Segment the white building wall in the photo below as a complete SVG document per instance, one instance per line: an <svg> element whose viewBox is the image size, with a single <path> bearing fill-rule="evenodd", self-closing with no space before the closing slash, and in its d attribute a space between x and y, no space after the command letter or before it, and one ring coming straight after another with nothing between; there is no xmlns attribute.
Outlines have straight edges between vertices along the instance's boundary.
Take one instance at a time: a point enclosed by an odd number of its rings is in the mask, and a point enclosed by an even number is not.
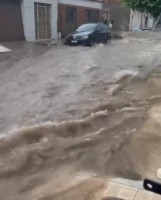
<svg viewBox="0 0 161 200"><path fill-rule="evenodd" d="M154 23L154 19L153 17L149 15L148 18L148 20L147 27L145 27L145 15L140 12L136 11L132 11L131 9L130 20L130 25L129 29L132 30L137 27L139 28L152 28Z"/></svg>
<svg viewBox="0 0 161 200"><path fill-rule="evenodd" d="M97 2L89 0L58 0L59 3L64 4L77 6L88 7L86 8L90 7L89 8L99 9L103 9L103 3L101 2Z"/></svg>
<svg viewBox="0 0 161 200"><path fill-rule="evenodd" d="M141 17L142 13L136 11L132 11L131 9L130 20L130 28L128 29L132 30L136 27L140 27L141 25Z"/></svg>
<svg viewBox="0 0 161 200"><path fill-rule="evenodd" d="M42 3L46 3L51 5L51 34L52 38L50 39L57 39L57 27L58 11L58 7L57 0L23 0L22 3L21 7L22 9L22 14L24 29L25 37L27 41L35 41L36 37L35 36L35 21L34 4L35 2Z"/></svg>
<svg viewBox="0 0 161 200"><path fill-rule="evenodd" d="M154 23L154 18L151 16L148 21L148 27L153 28L155 21Z"/></svg>

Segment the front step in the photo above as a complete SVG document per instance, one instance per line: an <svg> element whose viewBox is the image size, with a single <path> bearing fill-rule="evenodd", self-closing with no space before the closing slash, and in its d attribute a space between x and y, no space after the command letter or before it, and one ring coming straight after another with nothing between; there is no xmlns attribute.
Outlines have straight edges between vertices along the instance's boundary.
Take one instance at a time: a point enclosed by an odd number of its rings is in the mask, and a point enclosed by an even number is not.
<svg viewBox="0 0 161 200"><path fill-rule="evenodd" d="M38 44L45 45L46 46L57 45L58 41L57 43L57 40L46 39L42 39L40 40L36 40L35 43Z"/></svg>

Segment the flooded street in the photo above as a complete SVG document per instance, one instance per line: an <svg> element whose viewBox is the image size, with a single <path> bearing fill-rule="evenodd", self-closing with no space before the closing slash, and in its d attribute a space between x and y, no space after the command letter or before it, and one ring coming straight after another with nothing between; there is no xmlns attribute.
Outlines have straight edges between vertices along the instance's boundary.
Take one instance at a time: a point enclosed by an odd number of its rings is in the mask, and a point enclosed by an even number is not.
<svg viewBox="0 0 161 200"><path fill-rule="evenodd" d="M54 47L49 47L24 43L19 43L15 47L15 43L5 44L14 51L7 54L0 55L0 126L1 133L0 146L0 193L4 200L62 200L66 199L93 200L101 200L109 194L105 187L113 187L105 180L119 177L141 182L145 178L156 179L156 170L161 167L161 150L161 83L160 79L161 45L156 41L137 40L126 38L122 40L117 40L106 46L100 45L91 48L62 46Z"/></svg>
<svg viewBox="0 0 161 200"><path fill-rule="evenodd" d="M132 41L130 44L127 39L120 41L114 41L112 45L108 45L104 47L100 46L94 48L74 47L61 46L58 48L52 47L50 48L40 45L33 46L32 44L18 43L10 43L9 46L14 51L8 54L1 55L0 60L0 128L1 132L6 132L18 127L25 125L38 123L48 121L59 121L67 119L79 118L86 109L100 104L106 96L106 92L104 92L102 97L102 89L106 90L108 83L113 80L115 74L122 73L122 70L131 70L135 72L139 70L143 74L160 64L160 55L161 45L156 42L139 42Z"/></svg>

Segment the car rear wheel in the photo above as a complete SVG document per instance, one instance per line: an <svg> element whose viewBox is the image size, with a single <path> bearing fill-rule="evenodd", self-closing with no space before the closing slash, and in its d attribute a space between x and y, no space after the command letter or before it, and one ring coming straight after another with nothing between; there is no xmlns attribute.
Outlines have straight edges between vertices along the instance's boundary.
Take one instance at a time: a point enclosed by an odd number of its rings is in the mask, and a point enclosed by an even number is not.
<svg viewBox="0 0 161 200"><path fill-rule="evenodd" d="M95 40L93 39L89 41L86 43L86 46L90 46L90 47L94 45L95 44Z"/></svg>
<svg viewBox="0 0 161 200"><path fill-rule="evenodd" d="M107 38L106 37L104 44L107 44L109 39Z"/></svg>

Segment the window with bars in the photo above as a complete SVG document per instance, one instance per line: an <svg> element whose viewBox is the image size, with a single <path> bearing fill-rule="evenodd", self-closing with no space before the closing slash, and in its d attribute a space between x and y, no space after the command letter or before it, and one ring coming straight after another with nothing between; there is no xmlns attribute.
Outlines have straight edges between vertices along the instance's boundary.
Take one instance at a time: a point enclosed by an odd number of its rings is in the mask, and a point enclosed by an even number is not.
<svg viewBox="0 0 161 200"><path fill-rule="evenodd" d="M72 7L67 7L66 10L66 21L70 23L75 23L76 21L76 8Z"/></svg>

